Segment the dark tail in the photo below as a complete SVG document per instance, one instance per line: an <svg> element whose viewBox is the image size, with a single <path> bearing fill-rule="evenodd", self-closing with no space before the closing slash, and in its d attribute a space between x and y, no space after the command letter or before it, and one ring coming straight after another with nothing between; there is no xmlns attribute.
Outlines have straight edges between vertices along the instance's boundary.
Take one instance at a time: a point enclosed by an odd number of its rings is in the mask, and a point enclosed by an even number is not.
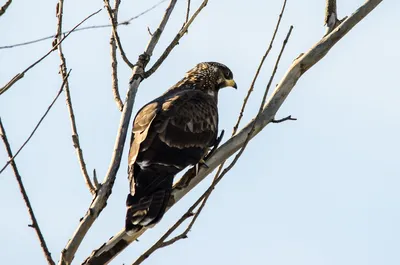
<svg viewBox="0 0 400 265"><path fill-rule="evenodd" d="M166 210L171 193L174 175L161 176L159 175L154 178L154 172L139 171L138 169L135 180L135 188L134 195L128 194L126 202L127 210L125 227L127 231L138 228L152 226L161 220Z"/></svg>
<svg viewBox="0 0 400 265"><path fill-rule="evenodd" d="M128 208L127 210L125 227L127 231L131 231L130 230L153 225L160 221L164 214L166 210L171 193L171 189L167 190L159 190L155 192L144 197L140 198L138 203L136 197L129 194L128 195L126 204Z"/></svg>

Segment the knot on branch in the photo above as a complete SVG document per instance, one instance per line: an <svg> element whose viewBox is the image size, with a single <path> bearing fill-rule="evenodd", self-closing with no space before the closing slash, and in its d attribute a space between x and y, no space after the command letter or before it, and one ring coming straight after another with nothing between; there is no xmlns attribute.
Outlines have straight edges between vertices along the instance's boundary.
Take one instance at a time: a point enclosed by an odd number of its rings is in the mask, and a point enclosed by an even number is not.
<svg viewBox="0 0 400 265"><path fill-rule="evenodd" d="M77 134L73 134L72 137L73 144L74 148L79 148L79 139Z"/></svg>
<svg viewBox="0 0 400 265"><path fill-rule="evenodd" d="M139 56L138 60L134 66L133 69L133 75L131 78L130 83L131 83L136 80L139 80L140 83L145 77L144 69L150 60L150 55L145 52Z"/></svg>
<svg viewBox="0 0 400 265"><path fill-rule="evenodd" d="M145 68L150 60L150 55L145 52L143 54L139 55L138 62L136 63L136 67L137 66L143 69Z"/></svg>

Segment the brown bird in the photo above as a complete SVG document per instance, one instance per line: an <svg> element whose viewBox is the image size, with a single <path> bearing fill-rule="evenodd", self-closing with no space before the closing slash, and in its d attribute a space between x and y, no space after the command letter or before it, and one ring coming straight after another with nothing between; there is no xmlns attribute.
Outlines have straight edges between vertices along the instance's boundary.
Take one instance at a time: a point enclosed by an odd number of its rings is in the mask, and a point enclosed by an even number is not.
<svg viewBox="0 0 400 265"><path fill-rule="evenodd" d="M186 74L184 78L162 95L145 105L137 114L134 120L128 163L128 176L130 184L130 192L127 198L126 231L137 228L153 226L163 217L171 194L174 176L189 165L204 164L204 158L210 148L218 144L218 110L217 105L219 89L230 86L237 88L231 70L225 65L214 62L204 62L197 65Z"/></svg>

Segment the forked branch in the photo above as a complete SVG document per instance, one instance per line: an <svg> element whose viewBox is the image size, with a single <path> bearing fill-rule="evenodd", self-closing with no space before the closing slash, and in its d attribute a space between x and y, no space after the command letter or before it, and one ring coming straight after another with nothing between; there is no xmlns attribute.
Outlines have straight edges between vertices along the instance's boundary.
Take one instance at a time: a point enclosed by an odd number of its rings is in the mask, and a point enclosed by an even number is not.
<svg viewBox="0 0 400 265"><path fill-rule="evenodd" d="M216 151L207 161L208 168L201 168L196 176L193 170L189 170L180 181L176 184L172 194L172 198L173 203L171 207L183 197L209 174L219 165L242 147L251 132L251 139L256 135L269 123L273 120L278 110L301 76L309 69L325 56L335 44L376 7L382 0L368 0L357 10L328 35L324 37L306 52L294 60L292 64L271 95L263 107L258 119L251 122L247 125L238 133L219 148ZM106 264L127 246L133 242L141 235L145 232L145 228L128 234L123 229L101 247L93 252L91 256L86 260L84 264Z"/></svg>
<svg viewBox="0 0 400 265"><path fill-rule="evenodd" d="M94 198L89 207L85 215L80 221L78 226L72 237L68 242L61 254L59 265L69 265L72 261L77 250L86 234L101 212L106 207L106 203L110 195L120 164L127 133L137 90L143 78L144 69L148 62L169 19L177 0L171 0L171 1L166 11L156 32L151 38L143 54L139 56L139 58L133 69L132 76L127 93L121 117L111 162L105 177L100 188L96 193Z"/></svg>
<svg viewBox="0 0 400 265"><path fill-rule="evenodd" d="M70 92L68 79L66 78L67 72L66 60L62 50L62 45L60 43L57 47L61 63L59 72L61 75L63 80L65 80L65 84L64 88L65 90L66 102L69 114L72 132L72 140L74 148L75 148L79 164L86 184L92 196L95 192L95 188L92 183L89 176L83 156L83 152L81 148L75 118ZM61 42L62 37L63 7L64 0L59 0L57 6L56 15L58 19L55 43Z"/></svg>

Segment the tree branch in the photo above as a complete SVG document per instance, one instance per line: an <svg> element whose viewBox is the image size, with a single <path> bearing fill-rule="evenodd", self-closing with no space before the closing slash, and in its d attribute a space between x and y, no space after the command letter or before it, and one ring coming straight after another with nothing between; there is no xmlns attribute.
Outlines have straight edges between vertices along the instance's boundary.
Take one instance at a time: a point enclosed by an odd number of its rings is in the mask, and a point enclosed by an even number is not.
<svg viewBox="0 0 400 265"><path fill-rule="evenodd" d="M113 10L110 5L109 0L104 0L105 6L108 12L110 20L112 24L112 30L114 38L117 43L122 58L127 65L132 69L134 66L127 57L123 49L118 33L117 29L118 21L118 8L121 0L115 0L115 6Z"/></svg>
<svg viewBox="0 0 400 265"><path fill-rule="evenodd" d="M53 106L54 104L57 100L59 96L62 92L65 82L66 79L64 79L63 82L63 84L55 97L45 112L40 119L31 133L25 141L17 151L7 162L0 171L0 175L7 167L17 156L25 146L30 140L33 136L38 128ZM71 70L70 70L67 75L66 77L67 79L69 75L71 71Z"/></svg>
<svg viewBox="0 0 400 265"><path fill-rule="evenodd" d="M127 93L120 121L113 153L110 165L102 184L99 190L98 190L85 215L80 221L78 227L62 252L60 258L59 265L69 265L73 259L76 252L86 234L101 212L106 206L107 201L111 193L115 178L120 165L123 149L125 143L133 106L137 90L143 78L144 69L148 62L169 19L177 0L172 0L166 10L163 18L156 32L151 38L143 54L139 56L139 58L133 69L132 76Z"/></svg>
<svg viewBox="0 0 400 265"><path fill-rule="evenodd" d="M119 7L121 0L115 0L114 4L114 8L112 11L110 6L109 5L109 1L105 0L105 3L113 26L113 30L111 34L110 40L111 58L112 91L114 96L114 99L116 103L119 110L122 111L123 107L123 104L120 95L118 85L118 74L117 70L118 62L116 56L116 48L117 50L116 41L116 34L117 36L116 26L118 19L118 13ZM121 49L121 57L122 55L123 51Z"/></svg>
<svg viewBox="0 0 400 265"><path fill-rule="evenodd" d="M86 184L89 190L92 195L95 193L95 189L91 181L88 173L86 167L83 156L83 152L81 148L75 118L70 92L68 79L66 78L67 72L66 60L62 50L62 46L60 43L57 47L61 63L59 72L65 82L65 87L64 85L66 99L66 103L68 110L70 118L72 133L72 139L73 145L75 149L83 176ZM56 43L61 41L62 27L63 10L63 6L64 0L59 0L57 6L56 15L58 19L57 23L56 40L55 38Z"/></svg>
<svg viewBox="0 0 400 265"><path fill-rule="evenodd" d="M130 25L132 21L142 16L151 11L163 3L167 1L168 0L162 0L157 3L151 7L132 17L124 21L117 24L117 26L126 26ZM20 43L2 46L0 46L0 49L8 49L23 46L32 44L43 41L48 39L52 39L56 37L56 35L49 35L51 36L44 37L37 39ZM69 32L73 33L86 30L105 28L112 27L112 24L109 24L105 25L97 25L84 27L73 30L75 31L69 30L62 33L63 35L69 33Z"/></svg>
<svg viewBox="0 0 400 265"><path fill-rule="evenodd" d="M255 83L258 78L260 72L265 60L268 56L270 51L271 50L277 33L279 29L280 23L284 13L286 5L287 0L284 0L282 8L278 18L277 23L268 47L260 62L253 79L249 88L247 94L244 99L237 121L234 127L233 128L232 136L236 134L237 131L244 113L244 111L247 105L248 100L252 92L253 92ZM223 164L220 165L223 166Z"/></svg>
<svg viewBox="0 0 400 265"><path fill-rule="evenodd" d="M2 123L1 118L0 119L0 135L5 145L9 159L17 181L22 195L26 205L28 209L29 214L32 221L32 225L28 225L33 228L34 228L39 240L42 249L44 253L46 259L49 265L55 265L47 246L44 238L36 218L28 196L27 194L20 175L15 162L15 158L17 154L13 155L6 134L5 130ZM66 81L70 73L69 71L62 83L57 95L40 121L34 131L35 131L41 122L53 105L63 90ZM33 132L26 142L24 144L18 151L18 153L27 142L33 134Z"/></svg>
<svg viewBox="0 0 400 265"><path fill-rule="evenodd" d="M149 70L144 73L144 77L147 78L151 76L158 68L168 56L173 49L179 42L179 41L183 36L188 29L191 24L195 19L197 16L207 4L209 0L204 0L202 3L187 23L185 23L181 30L178 33L173 40L160 57Z"/></svg>
<svg viewBox="0 0 400 265"><path fill-rule="evenodd" d="M296 118L292 118L290 114L289 116L286 117L281 119L276 120L276 119L271 120L271 123L281 123L288 120L293 120L293 121L297 120Z"/></svg>
<svg viewBox="0 0 400 265"><path fill-rule="evenodd" d="M186 229L182 233L167 241L161 240L163 241L158 240L153 246L142 255L140 256L138 260L133 263L133 265L139 265L154 252L158 249L167 246L171 245L180 240L187 238L188 233L194 224L205 205L209 197L216 186L220 181L233 167L239 159L243 153L247 145L251 138L251 134L253 133L255 125L264 106L269 89L276 72L279 62L284 50L292 31L293 26L291 26L287 35L283 43L282 48L280 52L276 61L274 69L269 82L265 90L263 98L258 112L252 127L243 145L238 153L230 164L220 175L217 173L212 183L208 189L203 194L175 224L172 228L167 231L168 235L161 238L165 238L175 230L176 230L186 217L190 215L199 202L202 201L201 205Z"/></svg>
<svg viewBox="0 0 400 265"><path fill-rule="evenodd" d="M22 79L27 72L39 63L54 51L57 49L58 45L59 45L78 27L87 20L101 11L101 9L99 9L99 10L93 13L84 19L79 23L61 39L56 43L53 42L53 46L48 53L47 53L23 71L15 76L4 86L0 88L0 95L1 95L5 92L13 85L19 80Z"/></svg>
<svg viewBox="0 0 400 265"><path fill-rule="evenodd" d="M186 15L185 24L187 24L189 19L190 14L190 10L191 0L187 0L187 8Z"/></svg>
<svg viewBox="0 0 400 265"><path fill-rule="evenodd" d="M8 0L0 9L0 16L2 16L6 11L12 2L12 0Z"/></svg>
<svg viewBox="0 0 400 265"><path fill-rule="evenodd" d="M292 64L264 106L258 120L255 123L254 120L247 125L237 134L221 146L207 161L208 168L202 167L196 176L194 176L194 170L190 169L174 187L172 195L170 208L174 205L209 174L221 163L231 156L243 146L250 131L254 123L254 131L251 135L251 139L260 132L267 124L273 120L278 110L301 76L327 54L331 48L378 5L383 0L368 0L347 19L328 35L324 37L309 50L294 60ZM128 233L123 229L94 252L83 264L106 264L122 251L127 246L133 242L147 230L145 229Z"/></svg>
<svg viewBox="0 0 400 265"><path fill-rule="evenodd" d="M193 205L189 209L177 222L177 223L181 223L184 221L181 219L191 213L200 201L202 201L200 206L194 215L191 221L187 227L182 233L167 241L164 240L158 241L142 255L137 259L133 265L138 265L147 258L155 251L160 248L170 245L182 239L186 239L189 232L193 226L206 204L217 183L219 180L220 174L224 165L225 161L223 161L219 167L212 183L209 188L199 200ZM252 81L247 94L244 101L239 115L236 124L233 129L232 136L236 133L242 117L243 117L243 113L250 95L253 90L256 81L258 77L263 64L271 49L277 32L279 28L280 23L286 4L286 0L285 0L282 7L281 12L278 18L276 26L271 40L268 48L261 60L257 69L254 77ZM266 92L267 93L269 89L271 83L276 71L280 58L279 56L276 63L276 66L270 80L271 80L267 87ZM282 50L280 54L281 55L285 46L286 42L290 35L291 28L283 45ZM165 238L174 231L170 229L167 233L168 233ZM261 105L261 106L265 104L266 93L265 96ZM174 225L175 229L180 226Z"/></svg>

